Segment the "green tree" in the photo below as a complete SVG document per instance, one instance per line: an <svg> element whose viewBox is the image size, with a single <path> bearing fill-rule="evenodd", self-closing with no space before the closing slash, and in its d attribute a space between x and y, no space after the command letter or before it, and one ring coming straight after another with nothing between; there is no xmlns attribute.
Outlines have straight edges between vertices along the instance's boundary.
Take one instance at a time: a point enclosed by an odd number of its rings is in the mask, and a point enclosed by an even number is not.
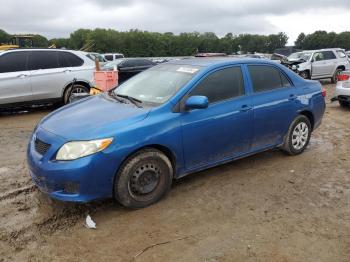
<svg viewBox="0 0 350 262"><path fill-rule="evenodd" d="M78 50L82 48L87 42L89 35L92 31L89 29L80 29L76 31L70 34L69 48L75 49Z"/></svg>
<svg viewBox="0 0 350 262"><path fill-rule="evenodd" d="M49 43L48 39L45 37L41 35L40 35L36 34L38 35L33 35L33 46L36 47L40 47L44 48L48 47Z"/></svg>
<svg viewBox="0 0 350 262"><path fill-rule="evenodd" d="M10 37L10 35L3 30L0 29L0 44L3 43L7 43L9 41Z"/></svg>
<svg viewBox="0 0 350 262"><path fill-rule="evenodd" d="M303 49L304 47L304 41L306 36L303 32L301 33L300 33L295 42L295 47L299 49Z"/></svg>

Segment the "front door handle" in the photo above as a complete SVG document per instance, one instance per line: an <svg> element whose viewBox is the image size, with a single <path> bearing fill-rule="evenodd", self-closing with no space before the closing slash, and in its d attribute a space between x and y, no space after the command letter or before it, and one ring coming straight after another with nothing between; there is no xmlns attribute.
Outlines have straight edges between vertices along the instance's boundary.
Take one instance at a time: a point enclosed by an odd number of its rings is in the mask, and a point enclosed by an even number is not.
<svg viewBox="0 0 350 262"><path fill-rule="evenodd" d="M242 112L246 112L252 110L252 107L247 105L242 105L241 109L239 110Z"/></svg>

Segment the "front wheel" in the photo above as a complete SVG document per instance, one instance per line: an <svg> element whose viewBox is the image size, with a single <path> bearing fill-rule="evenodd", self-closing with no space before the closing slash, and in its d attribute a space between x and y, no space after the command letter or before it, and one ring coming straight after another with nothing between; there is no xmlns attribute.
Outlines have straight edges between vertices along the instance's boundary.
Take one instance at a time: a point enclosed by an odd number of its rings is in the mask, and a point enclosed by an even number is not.
<svg viewBox="0 0 350 262"><path fill-rule="evenodd" d="M142 208L148 206L157 202L170 190L173 177L173 170L172 165L168 157L158 150L154 149L144 149L131 156L122 166L119 171L115 180L114 189L114 195L117 201L124 206L131 208Z"/></svg>
<svg viewBox="0 0 350 262"><path fill-rule="evenodd" d="M311 127L310 121L306 116L302 115L300 115L293 121L289 128L288 133L286 136L284 144L281 148L290 155L295 155L300 154L304 151L308 144L310 140L312 130Z"/></svg>
<svg viewBox="0 0 350 262"><path fill-rule="evenodd" d="M85 86L79 84L75 84L71 86L65 91L65 92L63 100L64 100L64 104L67 104L73 101L75 93L76 94L90 93L89 92L89 88Z"/></svg>

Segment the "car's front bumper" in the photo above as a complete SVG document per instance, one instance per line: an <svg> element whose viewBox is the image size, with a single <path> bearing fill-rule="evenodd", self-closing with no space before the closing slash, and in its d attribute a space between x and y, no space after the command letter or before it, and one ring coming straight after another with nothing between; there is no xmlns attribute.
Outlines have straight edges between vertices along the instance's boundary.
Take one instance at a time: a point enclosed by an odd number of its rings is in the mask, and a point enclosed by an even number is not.
<svg viewBox="0 0 350 262"><path fill-rule="evenodd" d="M54 157L57 151L66 141L62 138L45 130L39 129L35 133L31 138L28 146L27 157L30 175L33 181L41 191L48 194L53 198L64 201L87 202L92 200L111 197L113 193L113 182L119 163L112 157L110 153L102 152L75 160L71 161L56 161ZM48 151L42 155L36 151L34 140L37 138L51 145Z"/></svg>

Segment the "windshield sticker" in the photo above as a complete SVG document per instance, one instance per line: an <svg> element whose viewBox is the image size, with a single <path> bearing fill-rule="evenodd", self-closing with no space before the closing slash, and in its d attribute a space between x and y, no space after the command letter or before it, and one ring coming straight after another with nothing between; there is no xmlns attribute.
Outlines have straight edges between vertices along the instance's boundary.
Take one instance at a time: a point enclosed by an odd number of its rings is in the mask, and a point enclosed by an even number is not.
<svg viewBox="0 0 350 262"><path fill-rule="evenodd" d="M189 73L192 74L196 73L199 69L195 68L185 67L181 67L177 69L177 72Z"/></svg>

